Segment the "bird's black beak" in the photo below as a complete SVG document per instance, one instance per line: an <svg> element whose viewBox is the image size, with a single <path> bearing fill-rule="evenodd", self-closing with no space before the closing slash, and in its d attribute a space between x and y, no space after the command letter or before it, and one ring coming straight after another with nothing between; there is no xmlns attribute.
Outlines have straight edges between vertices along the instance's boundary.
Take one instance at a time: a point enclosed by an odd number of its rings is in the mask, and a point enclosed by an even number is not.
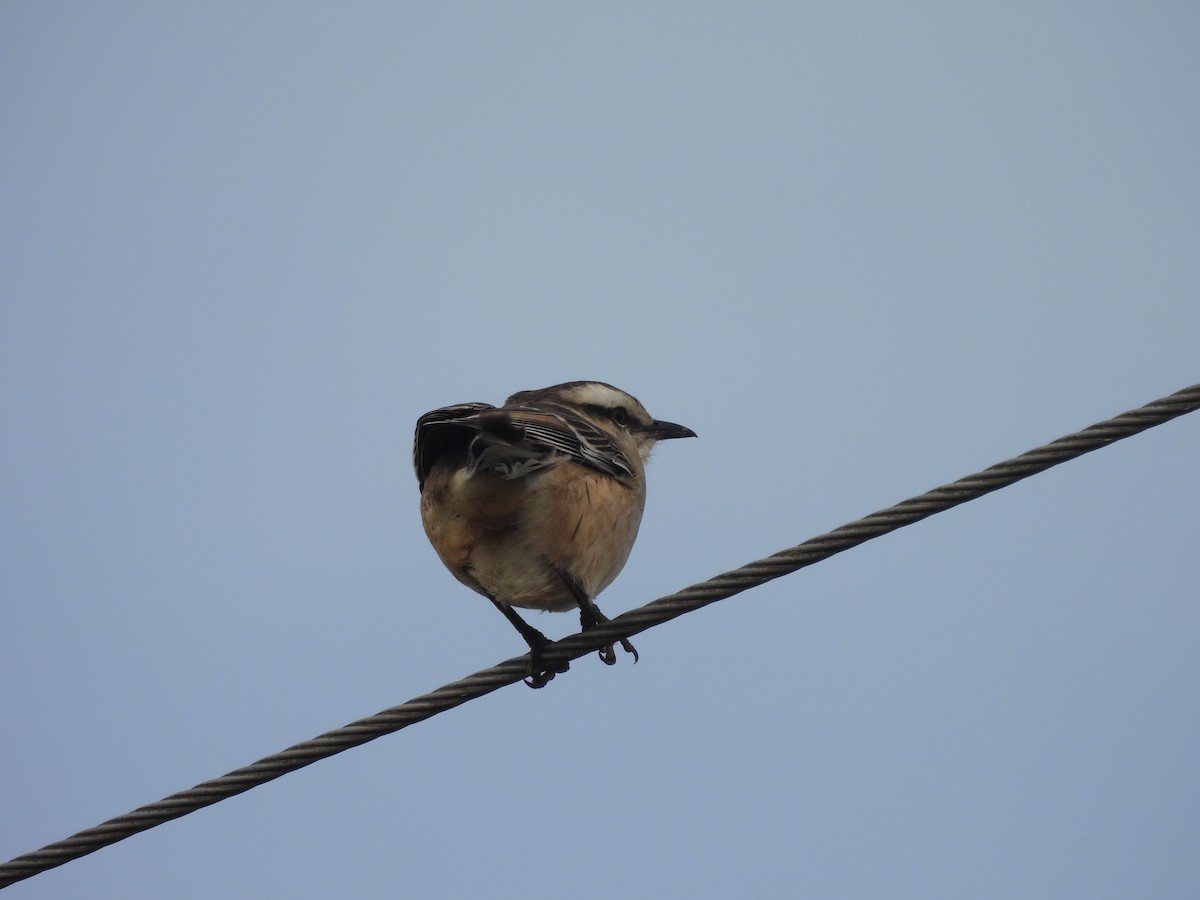
<svg viewBox="0 0 1200 900"><path fill-rule="evenodd" d="M664 421L655 421L645 430L657 440L692 437L696 437L695 432L686 426Z"/></svg>

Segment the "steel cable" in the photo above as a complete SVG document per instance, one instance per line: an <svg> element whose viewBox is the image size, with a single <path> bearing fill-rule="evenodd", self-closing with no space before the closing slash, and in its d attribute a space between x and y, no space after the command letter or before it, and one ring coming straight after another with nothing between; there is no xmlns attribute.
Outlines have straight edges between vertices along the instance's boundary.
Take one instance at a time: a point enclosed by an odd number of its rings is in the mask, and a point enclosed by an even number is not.
<svg viewBox="0 0 1200 900"><path fill-rule="evenodd" d="M623 638L627 638L686 613L803 568L858 545L1200 408L1200 388L1198 384L867 516L792 547L651 602L596 627L553 643L542 652L546 664L576 659ZM333 730L254 763L142 807L0 865L0 889L37 874L361 744L396 731L523 679L527 673L527 654L480 671L399 705Z"/></svg>

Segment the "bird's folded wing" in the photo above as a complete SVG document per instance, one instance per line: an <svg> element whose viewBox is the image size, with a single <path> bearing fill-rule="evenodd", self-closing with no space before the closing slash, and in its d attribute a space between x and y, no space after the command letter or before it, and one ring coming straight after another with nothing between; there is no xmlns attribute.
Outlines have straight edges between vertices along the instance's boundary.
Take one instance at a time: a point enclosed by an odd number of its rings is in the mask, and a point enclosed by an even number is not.
<svg viewBox="0 0 1200 900"><path fill-rule="evenodd" d="M585 419L566 410L553 412L534 408L514 407L499 409L480 403L467 403L435 410L418 419L414 443L414 467L421 485L437 460L453 452L471 472L509 479L520 478L564 462L571 462L621 480L632 477L633 467L609 437Z"/></svg>
<svg viewBox="0 0 1200 900"><path fill-rule="evenodd" d="M518 477L546 466L568 461L622 480L633 476L633 468L611 438L584 418L565 411L555 412L520 407L495 410L479 417L487 423L496 422L496 436L507 443L518 461L517 467L509 477ZM498 443L492 443L488 449L500 451ZM519 428L521 440L511 440Z"/></svg>
<svg viewBox="0 0 1200 900"><path fill-rule="evenodd" d="M418 420L415 429L413 451L413 465L421 488L437 460L449 452L456 451L465 459L467 447L473 435L478 429L476 418L481 411L493 409L491 405L483 403L464 403L437 409L423 415Z"/></svg>

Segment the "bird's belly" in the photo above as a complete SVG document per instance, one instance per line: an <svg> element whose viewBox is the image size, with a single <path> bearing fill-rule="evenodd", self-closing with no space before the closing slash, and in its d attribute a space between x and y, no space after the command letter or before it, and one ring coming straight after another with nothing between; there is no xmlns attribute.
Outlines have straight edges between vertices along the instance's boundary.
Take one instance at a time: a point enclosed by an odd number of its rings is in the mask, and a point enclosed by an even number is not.
<svg viewBox="0 0 1200 900"><path fill-rule="evenodd" d="M515 533L506 540L480 541L473 547L467 567L470 576L483 588L485 593L497 600L516 607L554 611L563 611L578 607L577 597L559 572L542 556L532 551Z"/></svg>
<svg viewBox="0 0 1200 900"><path fill-rule="evenodd" d="M613 581L625 564L640 523L643 495L637 491L632 492L612 479L563 465L533 479L510 481L472 479L459 472L422 498L422 517L428 537L444 563L460 581L480 593L515 607L560 611L578 607L580 594L591 600Z"/></svg>
<svg viewBox="0 0 1200 900"><path fill-rule="evenodd" d="M450 489L438 495L431 493L422 501L422 519L429 540L446 566L458 580L477 592L513 606L556 611L568 610L579 605L571 588L544 554L535 549L537 538L530 534L520 515L524 486L510 482L493 482L488 491L475 491L470 483L460 477L451 481Z"/></svg>

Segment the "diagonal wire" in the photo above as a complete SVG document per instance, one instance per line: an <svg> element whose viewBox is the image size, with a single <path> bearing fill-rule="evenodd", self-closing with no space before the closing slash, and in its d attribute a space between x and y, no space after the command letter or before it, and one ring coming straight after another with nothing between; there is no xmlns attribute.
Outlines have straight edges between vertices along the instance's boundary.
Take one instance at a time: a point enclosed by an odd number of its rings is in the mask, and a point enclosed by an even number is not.
<svg viewBox="0 0 1200 900"><path fill-rule="evenodd" d="M542 651L545 664L572 660L684 614L825 559L840 552L1006 486L1037 473L1200 408L1200 388L1197 384L968 476L909 499L797 545L634 609L594 628L550 644ZM238 794L310 764L401 729L523 679L528 671L529 656L522 654L372 716L358 720L229 773L107 821L0 865L0 888L88 854L123 839Z"/></svg>

